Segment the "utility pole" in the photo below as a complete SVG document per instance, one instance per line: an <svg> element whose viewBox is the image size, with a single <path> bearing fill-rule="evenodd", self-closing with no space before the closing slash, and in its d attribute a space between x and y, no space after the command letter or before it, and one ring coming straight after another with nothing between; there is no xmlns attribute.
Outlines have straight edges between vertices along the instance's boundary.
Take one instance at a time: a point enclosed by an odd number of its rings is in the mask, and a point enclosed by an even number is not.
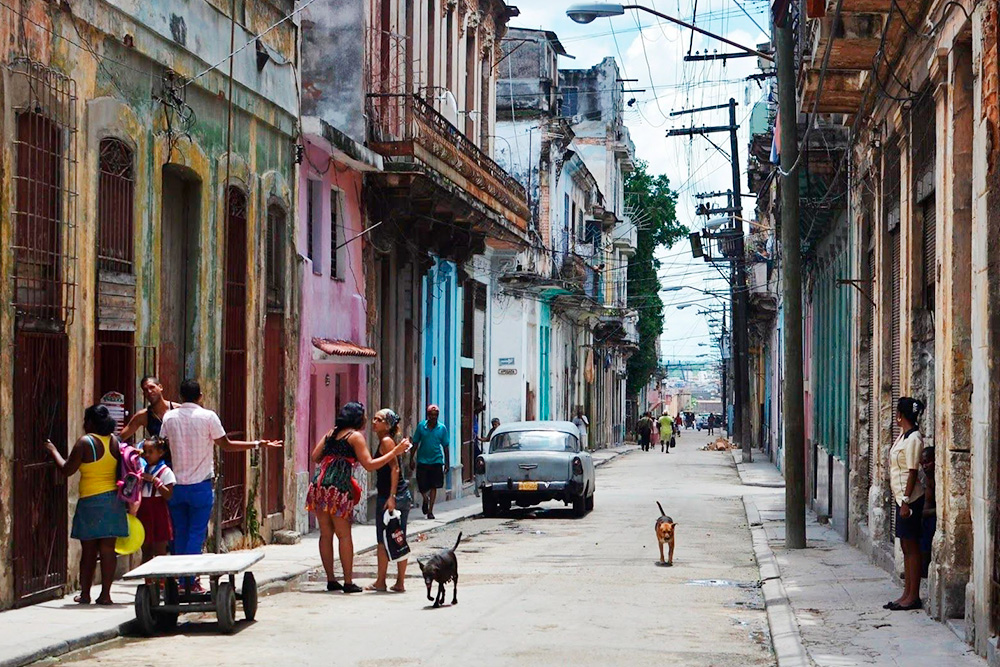
<svg viewBox="0 0 1000 667"><path fill-rule="evenodd" d="M730 214L733 220L726 226L732 233L733 250L727 253L732 269L730 282L732 318L731 355L734 389L734 417L729 427L734 439L741 444L743 461L751 461L752 455L751 430L749 426L748 342L746 268L742 219L739 155L738 125L736 119L736 100L731 98L729 103L672 112L671 116L728 108L729 112L729 124L720 126L707 126L671 129L667 133L667 137L728 132L730 136L732 177L733 183L728 205L724 211L715 208L714 212Z"/></svg>
<svg viewBox="0 0 1000 667"><path fill-rule="evenodd" d="M783 299L784 378L783 398L785 485L785 539L787 549L806 548L805 511L805 467L802 345L801 260L799 220L799 197L797 127L797 114L795 58L792 29L786 16L780 25L775 24L779 99L781 189L781 264Z"/></svg>
<svg viewBox="0 0 1000 667"><path fill-rule="evenodd" d="M730 136L732 164L733 192L730 207L738 211L733 216L733 227L739 230L739 236L737 240L737 256L734 264L735 278L733 305L734 310L733 333L737 343L734 372L737 391L735 415L744 464L752 460L752 442L749 415L748 328L747 304L748 298L744 235L742 219L741 178L739 163L739 144L737 135L736 102L732 97L729 101Z"/></svg>

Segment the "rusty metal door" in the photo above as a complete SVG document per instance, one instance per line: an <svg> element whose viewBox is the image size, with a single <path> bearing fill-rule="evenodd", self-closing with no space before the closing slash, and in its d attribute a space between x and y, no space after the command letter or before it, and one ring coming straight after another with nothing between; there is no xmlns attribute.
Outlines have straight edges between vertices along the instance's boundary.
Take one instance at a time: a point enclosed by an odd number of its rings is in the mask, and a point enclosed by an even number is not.
<svg viewBox="0 0 1000 667"><path fill-rule="evenodd" d="M67 483L41 445L47 439L51 439L66 457L71 446L67 439L68 338L66 334L19 330L15 332L14 353L14 393L19 406L14 412L13 496L17 506L11 514L13 522L13 561L15 604L26 604L57 590L66 583L67 547Z"/></svg>
<svg viewBox="0 0 1000 667"><path fill-rule="evenodd" d="M282 313L270 313L266 316L264 353L265 361L264 402L264 438L272 440L283 440L285 436L284 401L285 376L284 369L284 319ZM265 514L275 514L283 511L284 463L284 449L269 449L263 454L264 472L264 487L263 502Z"/></svg>
<svg viewBox="0 0 1000 667"><path fill-rule="evenodd" d="M221 401L220 417L226 430L232 437L241 439L246 436L246 391L247 357L246 345L247 261L247 195L237 188L230 186L228 191L226 230L224 295ZM245 514L246 468L246 452L225 452L221 454L223 482L221 498L223 518L222 528L240 526Z"/></svg>

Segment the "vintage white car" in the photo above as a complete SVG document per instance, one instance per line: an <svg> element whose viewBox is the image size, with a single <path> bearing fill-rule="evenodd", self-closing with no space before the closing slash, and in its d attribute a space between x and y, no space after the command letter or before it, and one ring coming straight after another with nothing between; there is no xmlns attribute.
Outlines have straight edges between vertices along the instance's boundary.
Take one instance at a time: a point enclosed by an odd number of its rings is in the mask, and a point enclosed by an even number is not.
<svg viewBox="0 0 1000 667"><path fill-rule="evenodd" d="M484 516L492 517L514 505L529 507L545 501L558 500L572 506L575 516L581 517L594 508L595 474L593 458L581 445L577 427L569 421L528 421L501 425L494 433L485 451L475 461L475 471L480 482Z"/></svg>

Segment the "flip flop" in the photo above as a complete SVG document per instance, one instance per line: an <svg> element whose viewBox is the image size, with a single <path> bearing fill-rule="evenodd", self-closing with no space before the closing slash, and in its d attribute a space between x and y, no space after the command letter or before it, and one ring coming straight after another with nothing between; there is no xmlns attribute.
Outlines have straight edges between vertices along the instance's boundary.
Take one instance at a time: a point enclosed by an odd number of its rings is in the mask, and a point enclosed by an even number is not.
<svg viewBox="0 0 1000 667"><path fill-rule="evenodd" d="M88 605L93 601L89 598L85 598L81 595L78 595L73 598L74 603L84 605Z"/></svg>
<svg viewBox="0 0 1000 667"><path fill-rule="evenodd" d="M394 593L404 593L406 592L405 588L399 588L395 586L391 586L389 590Z"/></svg>
<svg viewBox="0 0 1000 667"><path fill-rule="evenodd" d="M364 591L377 592L384 593L388 591L388 589L383 587L383 588L376 587L374 584L370 584L364 587Z"/></svg>

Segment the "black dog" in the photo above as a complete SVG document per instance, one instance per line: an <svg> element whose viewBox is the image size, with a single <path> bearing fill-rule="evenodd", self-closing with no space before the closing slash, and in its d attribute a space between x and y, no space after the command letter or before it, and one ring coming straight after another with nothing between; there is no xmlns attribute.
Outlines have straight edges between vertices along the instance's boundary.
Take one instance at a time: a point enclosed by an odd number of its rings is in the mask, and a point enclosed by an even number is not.
<svg viewBox="0 0 1000 667"><path fill-rule="evenodd" d="M446 594L445 589L445 584L450 581L454 582L452 605L457 605L458 564L455 551L462 537L461 531L454 546L448 550L443 550L431 556L425 563L418 559L417 562L422 572L427 589L427 599L433 601L435 609L444 603ZM431 596L431 588L435 580L438 584L438 590L436 598Z"/></svg>

